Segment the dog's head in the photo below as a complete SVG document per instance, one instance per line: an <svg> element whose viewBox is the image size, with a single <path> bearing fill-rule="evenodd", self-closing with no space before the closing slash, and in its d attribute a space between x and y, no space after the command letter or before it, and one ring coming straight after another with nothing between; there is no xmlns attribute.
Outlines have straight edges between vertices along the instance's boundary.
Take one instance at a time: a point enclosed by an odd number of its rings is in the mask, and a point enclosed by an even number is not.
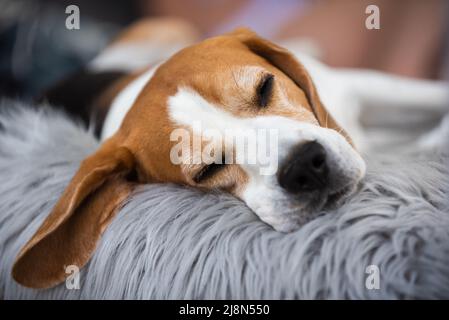
<svg viewBox="0 0 449 320"><path fill-rule="evenodd" d="M136 183L171 182L206 189L218 189L226 191L241 199L264 221L280 231L291 231L301 225L314 213L352 191L364 175L365 165L345 131L337 124L322 104L312 80L302 65L286 50L260 37L246 29L238 29L232 33L204 41L181 51L160 66L138 96L117 133L105 142L97 152L85 160L50 214L33 237L20 252L13 269L13 277L23 285L39 288L50 287L64 280L65 274L64 266L73 265L81 267L88 261L101 235L111 220L116 210L127 197ZM243 143L236 142L243 136Z"/></svg>

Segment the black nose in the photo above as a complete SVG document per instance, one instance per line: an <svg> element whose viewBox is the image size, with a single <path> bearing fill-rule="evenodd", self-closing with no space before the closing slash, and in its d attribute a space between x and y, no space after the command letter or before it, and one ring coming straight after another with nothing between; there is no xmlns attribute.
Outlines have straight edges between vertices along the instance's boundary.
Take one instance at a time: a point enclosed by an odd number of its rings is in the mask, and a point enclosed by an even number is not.
<svg viewBox="0 0 449 320"><path fill-rule="evenodd" d="M328 167L326 163L326 153L323 147L319 143L312 141L301 145L293 150L285 164L281 168L278 178L280 186L291 193L318 191L322 190L326 186L328 179Z"/></svg>

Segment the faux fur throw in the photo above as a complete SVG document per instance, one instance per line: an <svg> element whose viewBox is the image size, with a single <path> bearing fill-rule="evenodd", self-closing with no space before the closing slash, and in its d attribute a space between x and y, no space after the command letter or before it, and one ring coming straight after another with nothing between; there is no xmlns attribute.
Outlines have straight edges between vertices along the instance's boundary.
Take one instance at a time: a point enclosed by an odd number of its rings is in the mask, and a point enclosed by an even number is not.
<svg viewBox="0 0 449 320"><path fill-rule="evenodd" d="M0 126L0 299L22 298L93 299L112 298L152 299L217 298L255 299L372 298L449 298L449 172L446 156L436 154L427 156L405 155L392 157L367 155L368 171L362 190L337 210L323 213L297 231L289 234L278 233L258 219L243 203L229 195L203 192L174 185L145 185L136 190L105 233L88 265L80 271L80 289L68 289L65 283L49 290L32 290L20 286L10 277L11 267L19 250L33 234L52 208L84 157L93 152L99 146L92 134L55 111L37 111L4 102Z"/></svg>

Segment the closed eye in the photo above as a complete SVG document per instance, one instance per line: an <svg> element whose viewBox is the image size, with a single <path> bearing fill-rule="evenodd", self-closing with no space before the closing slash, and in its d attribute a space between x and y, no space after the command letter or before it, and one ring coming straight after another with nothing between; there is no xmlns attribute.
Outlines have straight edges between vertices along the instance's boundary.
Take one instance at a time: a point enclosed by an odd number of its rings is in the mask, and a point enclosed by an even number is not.
<svg viewBox="0 0 449 320"><path fill-rule="evenodd" d="M257 96L258 104L259 106L264 108L265 107L269 104L272 94L274 82L274 76L270 74L266 74L268 75L263 76L257 87Z"/></svg>
<svg viewBox="0 0 449 320"><path fill-rule="evenodd" d="M194 183L200 183L205 181L209 179L215 175L217 173L223 169L224 169L225 165L224 163L218 164L220 163L212 163L201 168L198 173L197 172L193 178Z"/></svg>

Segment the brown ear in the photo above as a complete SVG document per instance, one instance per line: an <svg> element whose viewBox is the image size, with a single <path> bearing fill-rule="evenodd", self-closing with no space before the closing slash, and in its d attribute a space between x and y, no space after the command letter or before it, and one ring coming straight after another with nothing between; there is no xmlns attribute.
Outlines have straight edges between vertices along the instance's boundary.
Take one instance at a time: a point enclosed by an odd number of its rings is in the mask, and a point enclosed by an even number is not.
<svg viewBox="0 0 449 320"><path fill-rule="evenodd" d="M246 28L238 28L230 34L236 37L253 52L264 58L293 80L305 93L307 98L316 118L321 126L335 130L342 134L352 145L352 141L348 134L340 127L321 102L316 88L310 76L302 64L287 50L267 40L260 37L252 31Z"/></svg>
<svg viewBox="0 0 449 320"><path fill-rule="evenodd" d="M132 183L127 181L127 176L134 171L134 157L126 147L118 147L110 140L98 151L84 161L52 211L34 235L22 249L17 257L12 270L12 276L19 283L30 288L46 288L54 286L63 281L66 276L65 267L75 265L80 268L84 266L90 258L103 232L110 222L122 201L128 196L132 188Z"/></svg>

